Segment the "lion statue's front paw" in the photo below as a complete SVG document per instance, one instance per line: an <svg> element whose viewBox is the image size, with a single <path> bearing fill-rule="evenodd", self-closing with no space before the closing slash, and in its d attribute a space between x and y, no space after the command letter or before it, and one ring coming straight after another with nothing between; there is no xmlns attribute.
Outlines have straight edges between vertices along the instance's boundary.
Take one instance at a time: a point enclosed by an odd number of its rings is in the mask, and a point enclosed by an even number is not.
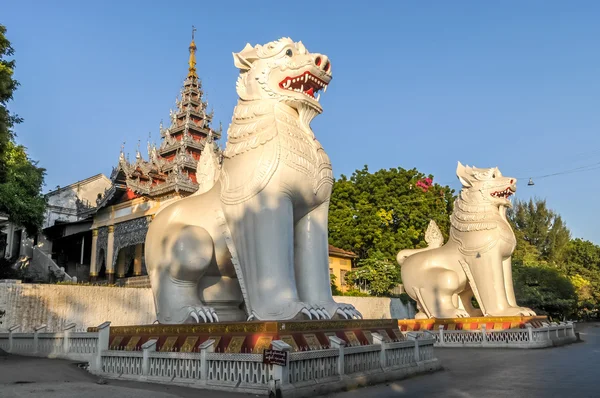
<svg viewBox="0 0 600 398"><path fill-rule="evenodd" d="M466 311L461 309L457 309L454 316L456 318L468 318L472 316Z"/></svg>
<svg viewBox="0 0 600 398"><path fill-rule="evenodd" d="M268 305L263 305L253 308L248 318L248 321L257 320L265 321L270 320L292 320L315 319L330 319L329 315L323 306L306 304L306 303L298 301L278 301L268 303Z"/></svg>
<svg viewBox="0 0 600 398"><path fill-rule="evenodd" d="M536 316L536 313L532 310L530 308L524 307L513 307L510 309L518 313L515 315L528 316Z"/></svg>
<svg viewBox="0 0 600 398"><path fill-rule="evenodd" d="M331 315L331 319L363 319L362 315L353 305L342 303L334 302L325 306L327 312Z"/></svg>
<svg viewBox="0 0 600 398"><path fill-rule="evenodd" d="M219 322L218 317L214 309L210 307L200 306L187 306L179 310L178 318L186 320L182 323L208 323Z"/></svg>
<svg viewBox="0 0 600 398"><path fill-rule="evenodd" d="M305 304L305 308L302 311L303 314L307 315L309 319L317 319L315 320L324 319L331 319L332 316L327 309L323 305L317 304Z"/></svg>

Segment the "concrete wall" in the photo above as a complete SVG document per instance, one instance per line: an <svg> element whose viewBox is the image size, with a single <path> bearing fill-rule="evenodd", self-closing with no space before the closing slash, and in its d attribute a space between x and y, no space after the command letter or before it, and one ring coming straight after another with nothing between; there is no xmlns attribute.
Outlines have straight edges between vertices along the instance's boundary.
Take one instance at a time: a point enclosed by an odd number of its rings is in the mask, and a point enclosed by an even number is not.
<svg viewBox="0 0 600 398"><path fill-rule="evenodd" d="M401 300L396 298L376 297L359 297L337 296L333 298L338 302L342 302L353 305L363 315L364 319L413 319L415 315L415 308L409 304L403 304Z"/></svg>
<svg viewBox="0 0 600 398"><path fill-rule="evenodd" d="M155 311L152 293L149 288L132 288L39 284L4 283L0 282L0 314L5 311L4 316L0 317L0 331L5 331L10 327L18 324L22 326L21 331L31 331L37 325L46 324L49 331L60 331L63 326L72 322L77 324L77 330L84 330L89 326L96 326L108 320L114 325L152 324L155 319ZM414 309L403 304L399 299L354 297L335 297L336 301L342 301L354 305L363 315L365 319L383 319L392 317L401 319L414 317Z"/></svg>
<svg viewBox="0 0 600 398"><path fill-rule="evenodd" d="M71 285L29 284L0 283L0 313L5 310L5 314L0 320L0 330L5 330L14 325L21 325L21 331L30 331L37 325L44 324L48 325L48 331L60 331L63 326L72 322L77 324L76 330L84 330L89 326L95 326L109 319L115 325L151 324L155 318L153 298L150 289L75 286Z"/></svg>

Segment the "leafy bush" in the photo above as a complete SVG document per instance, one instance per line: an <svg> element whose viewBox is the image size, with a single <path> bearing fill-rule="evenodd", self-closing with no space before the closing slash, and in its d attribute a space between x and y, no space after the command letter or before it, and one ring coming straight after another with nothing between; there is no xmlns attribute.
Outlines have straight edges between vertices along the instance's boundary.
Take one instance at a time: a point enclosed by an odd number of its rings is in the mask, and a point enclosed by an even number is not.
<svg viewBox="0 0 600 398"><path fill-rule="evenodd" d="M356 289L350 289L341 295L344 295L342 296L361 297L369 297L370 295L368 293L362 292Z"/></svg>
<svg viewBox="0 0 600 398"><path fill-rule="evenodd" d="M518 304L532 308L537 314L547 315L553 318L565 318L570 316L575 312L577 304L577 294L575 288L569 278L560 273L559 269L546 265L538 265L530 266L517 263L513 265L513 274L515 293Z"/></svg>
<svg viewBox="0 0 600 398"><path fill-rule="evenodd" d="M360 260L357 268L347 274L347 281L351 286L355 286L365 284L368 288L371 295L376 296L383 296L388 295L390 290L400 282L400 271L399 267L381 256L376 256L371 258Z"/></svg>

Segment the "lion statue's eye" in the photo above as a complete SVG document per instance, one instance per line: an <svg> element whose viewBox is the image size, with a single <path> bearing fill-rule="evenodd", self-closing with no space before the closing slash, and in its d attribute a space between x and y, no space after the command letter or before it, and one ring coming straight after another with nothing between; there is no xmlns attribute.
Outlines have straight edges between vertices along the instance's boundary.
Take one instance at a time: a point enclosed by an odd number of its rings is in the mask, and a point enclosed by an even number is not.
<svg viewBox="0 0 600 398"><path fill-rule="evenodd" d="M289 48L286 52L286 55L290 57L292 57L293 53L294 52L290 49Z"/></svg>

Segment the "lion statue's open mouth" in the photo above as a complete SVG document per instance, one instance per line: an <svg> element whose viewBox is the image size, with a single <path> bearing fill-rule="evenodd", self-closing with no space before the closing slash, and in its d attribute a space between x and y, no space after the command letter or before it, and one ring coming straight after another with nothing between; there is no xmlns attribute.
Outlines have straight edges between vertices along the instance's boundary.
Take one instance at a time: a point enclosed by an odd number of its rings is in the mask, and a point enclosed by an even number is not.
<svg viewBox="0 0 600 398"><path fill-rule="evenodd" d="M304 126L309 126L312 119L323 111L320 102L320 94L326 90L332 79L332 64L327 55L318 53L310 53L301 42L294 42L288 37L262 45L252 46L248 44L241 52L233 54L235 65L241 70L236 87L241 100L249 102L254 101L275 100L284 104L297 111Z"/></svg>
<svg viewBox="0 0 600 398"><path fill-rule="evenodd" d="M320 97L320 90L326 91L328 83L320 79L308 71L298 76L292 77L287 77L278 84L283 89L302 93L319 101Z"/></svg>
<svg viewBox="0 0 600 398"><path fill-rule="evenodd" d="M491 196L496 198L500 198L507 199L512 195L515 193L511 187L507 187L506 189L502 191L498 191L491 193Z"/></svg>

